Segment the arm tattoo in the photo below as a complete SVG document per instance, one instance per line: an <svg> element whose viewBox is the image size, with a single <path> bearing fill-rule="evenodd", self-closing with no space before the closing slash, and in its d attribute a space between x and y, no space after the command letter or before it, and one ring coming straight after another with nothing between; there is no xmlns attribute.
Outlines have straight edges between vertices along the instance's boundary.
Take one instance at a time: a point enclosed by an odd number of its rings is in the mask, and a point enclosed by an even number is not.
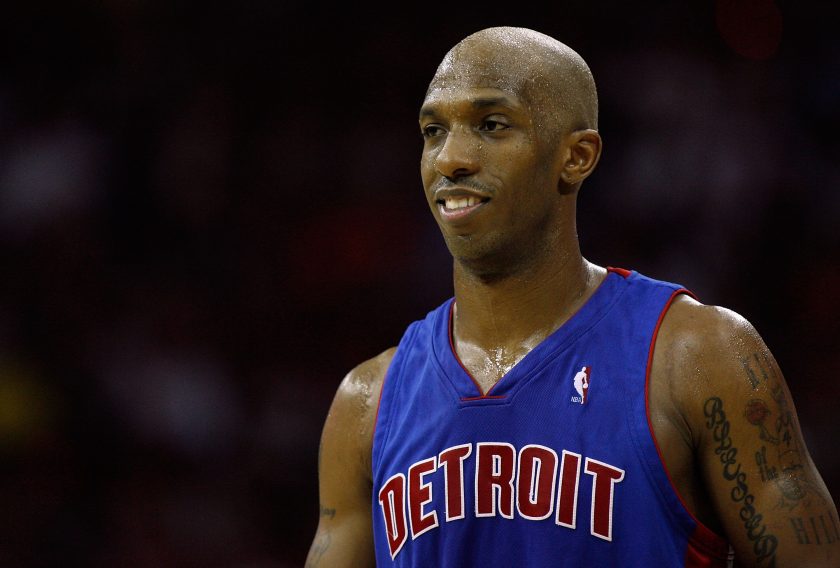
<svg viewBox="0 0 840 568"><path fill-rule="evenodd" d="M793 509L809 495L820 495L804 477L805 470L803 457L796 435L793 412L785 394L782 382L775 367L765 354L754 353L752 357L742 359L742 364L754 389L758 383L764 383L776 405L777 410L771 410L763 399L757 398L749 400L743 414L749 423L758 428L760 439L767 442L755 455L755 459L761 473L762 481L773 481L780 492L781 496L778 506Z"/></svg>
<svg viewBox="0 0 840 568"><path fill-rule="evenodd" d="M748 422L759 429L761 439L769 443L776 451L771 453L771 459L767 455L767 446L762 445L761 450L755 454L756 462L760 469L763 481L773 481L781 493L780 507L794 508L806 495L806 484L802 478L804 467L802 458L793 428L792 413L786 408L786 404L780 406L780 411L769 431L765 422L773 413L761 399L749 400L744 414Z"/></svg>
<svg viewBox="0 0 840 568"><path fill-rule="evenodd" d="M758 390L758 386L763 383L775 405L772 410L762 398L751 399L745 407L744 416L749 423L758 429L760 439L766 442L755 455L755 462L759 469L762 482L772 482L779 491L780 497L775 509L784 508L793 511L797 506L810 507L815 497L825 505L826 499L806 476L803 453L799 445L793 410L785 392L783 382L775 365L766 353L754 353L751 357L741 358L742 365L753 390ZM798 544L811 545L831 544L840 541L840 533L834 514L829 510L822 514L788 518Z"/></svg>
<svg viewBox="0 0 840 568"><path fill-rule="evenodd" d="M767 527L763 520L763 515L759 513L754 505L755 497L751 492L747 480L747 475L742 470L742 465L738 460L738 452L729 433L731 426L724 411L722 400L717 397L711 397L704 402L704 414L706 418L706 426L711 432L716 445L715 452L722 465L722 475L728 481L733 483L730 493L731 500L741 505L739 516L743 523L747 538L751 543L758 562L768 567L775 567L775 556L778 545L778 538L767 531Z"/></svg>
<svg viewBox="0 0 840 568"><path fill-rule="evenodd" d="M329 548L331 544L331 535L327 532L323 532L318 535L311 548L306 563L306 568L315 568L319 566L324 554Z"/></svg>
<svg viewBox="0 0 840 568"><path fill-rule="evenodd" d="M838 530L838 524L832 511L826 511L818 516L800 517L792 517L789 519L792 527L795 533L799 544L814 544L818 545L827 544L831 544L840 541L840 530Z"/></svg>
<svg viewBox="0 0 840 568"><path fill-rule="evenodd" d="M758 390L759 385L763 382L767 384L771 378L778 384L780 383L776 369L766 353L753 353L752 358L746 357L742 357L741 362L748 379L753 390Z"/></svg>

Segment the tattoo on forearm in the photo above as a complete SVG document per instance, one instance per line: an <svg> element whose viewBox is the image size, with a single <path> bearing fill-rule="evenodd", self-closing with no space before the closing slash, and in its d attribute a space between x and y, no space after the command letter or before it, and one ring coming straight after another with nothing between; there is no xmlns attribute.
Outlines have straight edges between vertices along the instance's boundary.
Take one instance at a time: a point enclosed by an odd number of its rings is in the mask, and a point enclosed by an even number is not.
<svg viewBox="0 0 840 568"><path fill-rule="evenodd" d="M327 532L323 532L318 535L313 543L308 555L306 563L306 568L314 568L318 567L324 554L329 548L331 544L331 535Z"/></svg>
<svg viewBox="0 0 840 568"><path fill-rule="evenodd" d="M754 505L755 498L749 487L746 474L742 470L742 465L738 460L738 452L729 433L731 426L723 408L722 400L716 396L706 400L704 404L704 414L706 418L706 426L711 432L714 440L717 444L715 451L723 467L722 472L723 477L734 484L730 492L730 498L741 505L739 516L743 522L747 538L751 543L758 562L770 567L775 567L775 557L778 541L776 536L768 532L767 527L763 520L763 515L757 511Z"/></svg>
<svg viewBox="0 0 840 568"><path fill-rule="evenodd" d="M840 530L838 530L838 524L831 511L827 511L817 516L801 517L790 517L790 523L795 533L799 544L814 544L818 545L827 544L831 544L840 541Z"/></svg>
<svg viewBox="0 0 840 568"><path fill-rule="evenodd" d="M325 517L331 519L335 517L336 512L336 508L327 508L320 504L320 517Z"/></svg>

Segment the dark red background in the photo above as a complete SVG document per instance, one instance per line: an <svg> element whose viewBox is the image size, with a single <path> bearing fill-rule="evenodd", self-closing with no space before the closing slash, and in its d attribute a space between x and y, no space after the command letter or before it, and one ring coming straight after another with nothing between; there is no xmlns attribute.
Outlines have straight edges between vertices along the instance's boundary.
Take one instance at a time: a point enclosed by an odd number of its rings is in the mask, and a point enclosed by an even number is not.
<svg viewBox="0 0 840 568"><path fill-rule="evenodd" d="M604 157L581 194L579 231L584 254L597 263L630 268L689 286L702 300L731 307L754 323L779 359L793 393L809 448L835 498L840 495L837 402L840 397L840 231L840 146L840 46L827 9L803 2L571 3L508 6L492 14L475 5L336 9L270 1L222 3L107 0L95 2L23 2L4 8L0 28L0 476L0 564L12 566L301 566L317 521L316 460L319 434L333 391L348 369L398 341L403 328L450 295L451 263L422 198L418 164L421 140L415 118L427 83L446 50L463 36L488 25L525 25L555 36L579 51L591 66L600 90Z"/></svg>

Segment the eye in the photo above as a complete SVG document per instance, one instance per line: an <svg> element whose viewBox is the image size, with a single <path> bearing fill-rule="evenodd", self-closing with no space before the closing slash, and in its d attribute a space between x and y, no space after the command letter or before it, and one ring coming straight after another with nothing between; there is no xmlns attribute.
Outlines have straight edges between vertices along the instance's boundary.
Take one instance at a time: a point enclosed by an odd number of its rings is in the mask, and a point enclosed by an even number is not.
<svg viewBox="0 0 840 568"><path fill-rule="evenodd" d="M436 124L431 124L423 127L422 130L422 134L424 138L429 138L437 136L443 133L443 128Z"/></svg>
<svg viewBox="0 0 840 568"><path fill-rule="evenodd" d="M505 123L498 120L490 119L485 119L481 124L479 130L483 131L492 132L498 132L509 128L509 125Z"/></svg>

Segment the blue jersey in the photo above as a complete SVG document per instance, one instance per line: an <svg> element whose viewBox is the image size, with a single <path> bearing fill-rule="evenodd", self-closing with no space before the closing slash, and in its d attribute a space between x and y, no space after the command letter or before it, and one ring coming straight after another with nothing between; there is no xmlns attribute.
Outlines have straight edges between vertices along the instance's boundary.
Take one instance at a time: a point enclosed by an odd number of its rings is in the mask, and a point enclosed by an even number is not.
<svg viewBox="0 0 840 568"><path fill-rule="evenodd" d="M603 283L573 317L526 355L489 391L484 394L456 355L451 337L453 298L407 328L384 380L373 440L373 528L377 566L456 567L727 566L727 543L698 522L687 510L672 485L660 457L649 421L646 391L653 346L664 312L683 288L619 269L611 269Z"/></svg>

